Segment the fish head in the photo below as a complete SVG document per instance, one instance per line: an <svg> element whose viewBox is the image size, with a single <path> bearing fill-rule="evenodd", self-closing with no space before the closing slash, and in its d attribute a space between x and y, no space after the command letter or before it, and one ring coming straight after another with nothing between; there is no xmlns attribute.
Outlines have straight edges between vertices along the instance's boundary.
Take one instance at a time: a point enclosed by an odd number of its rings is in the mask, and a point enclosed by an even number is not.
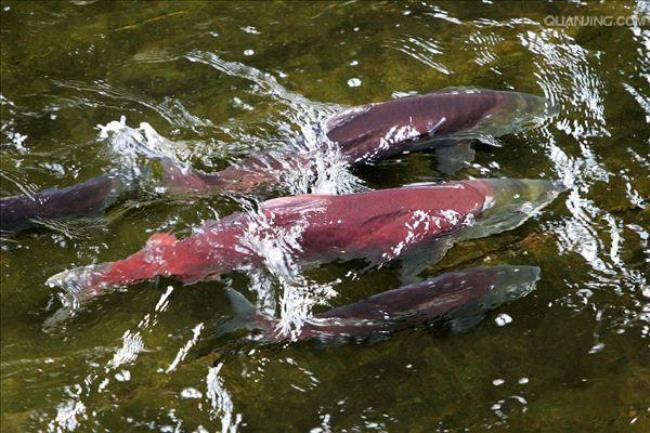
<svg viewBox="0 0 650 433"><path fill-rule="evenodd" d="M476 279L481 278L483 282L476 281L473 291L475 296L467 299L467 302L460 305L444 316L445 320L449 325L452 332L457 333L466 331L474 327L484 319L488 311L492 310L505 303L524 297L533 290L540 275L540 269L533 266L514 266L505 265L486 268L477 268L462 272Z"/></svg>
<svg viewBox="0 0 650 433"><path fill-rule="evenodd" d="M513 229L521 225L530 217L535 215L567 189L561 182L538 179L505 179L484 179L471 182L476 187L485 195L483 209L479 214L474 225L464 232L462 238L467 239L473 239L483 237Z"/></svg>
<svg viewBox="0 0 650 433"><path fill-rule="evenodd" d="M549 102L546 98L530 94L517 92L494 92L494 103L491 109L487 111L473 129L472 133L484 136L492 136L496 137L517 132L531 128L539 127L547 118L553 116L557 112L557 108Z"/></svg>
<svg viewBox="0 0 650 433"><path fill-rule="evenodd" d="M486 309L493 309L500 305L523 297L530 293L535 287L536 282L539 280L541 271L537 266L516 266L504 265L491 268L491 272L494 276L494 284L481 300L482 307Z"/></svg>

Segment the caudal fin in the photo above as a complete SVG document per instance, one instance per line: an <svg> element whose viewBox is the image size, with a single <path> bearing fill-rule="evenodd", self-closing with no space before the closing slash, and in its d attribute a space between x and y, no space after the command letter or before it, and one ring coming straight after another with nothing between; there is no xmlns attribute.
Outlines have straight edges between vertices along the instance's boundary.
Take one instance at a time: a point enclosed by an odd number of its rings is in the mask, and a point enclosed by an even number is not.
<svg viewBox="0 0 650 433"><path fill-rule="evenodd" d="M265 340L271 340L277 320L260 313L250 301L239 292L230 288L226 288L225 290L233 309L233 317L226 322L216 323L208 333L208 339L211 340L242 330L257 330L261 331Z"/></svg>
<svg viewBox="0 0 650 433"><path fill-rule="evenodd" d="M46 281L46 285L52 288L57 287L61 288L65 292L61 295L67 305L74 308L99 296L104 293L105 285L100 283L101 279L108 271L113 263L103 263L103 264L84 266L71 269L61 272L52 276Z"/></svg>
<svg viewBox="0 0 650 433"><path fill-rule="evenodd" d="M219 331L220 335L235 331L239 329L260 330L265 334L265 338L270 339L274 331L277 320L265 315L261 314L250 301L239 292L230 288L225 288L226 292L233 308L234 317L219 327Z"/></svg>
<svg viewBox="0 0 650 433"><path fill-rule="evenodd" d="M258 330L262 332L262 340L269 342L273 341L274 329L277 321L258 312L254 305L249 301L240 293L227 287L225 290L233 309L233 317L227 321L223 322L221 317L217 319L207 327L206 331L202 335L201 341L193 348L194 353L199 357L205 356L215 351L215 347L221 346L218 341L221 337L228 336L239 331L247 331Z"/></svg>

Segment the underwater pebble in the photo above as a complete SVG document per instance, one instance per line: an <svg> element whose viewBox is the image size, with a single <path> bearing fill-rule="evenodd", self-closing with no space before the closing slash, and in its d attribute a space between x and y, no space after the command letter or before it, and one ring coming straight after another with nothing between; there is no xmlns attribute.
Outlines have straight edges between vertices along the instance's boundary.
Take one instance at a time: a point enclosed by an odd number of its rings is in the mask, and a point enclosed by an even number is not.
<svg viewBox="0 0 650 433"><path fill-rule="evenodd" d="M359 78L352 78L348 80L347 83L349 87L357 87L361 86L362 82Z"/></svg>
<svg viewBox="0 0 650 433"><path fill-rule="evenodd" d="M524 385L524 384L528 384L529 383L529 379L525 377L523 377L518 380L518 383Z"/></svg>
<svg viewBox="0 0 650 433"><path fill-rule="evenodd" d="M189 399L199 399L202 397L202 393L195 388L191 387L187 387L182 390L180 394L182 398Z"/></svg>
<svg viewBox="0 0 650 433"><path fill-rule="evenodd" d="M245 49L247 50L244 50L243 54L247 56L251 56L255 54L254 50L250 49Z"/></svg>
<svg viewBox="0 0 650 433"><path fill-rule="evenodd" d="M495 319L495 323L499 326L504 326L512 322L513 321L512 317L507 314L503 313L498 315Z"/></svg>
<svg viewBox="0 0 650 433"><path fill-rule="evenodd" d="M254 27L252 26L248 26L244 27L241 27L241 30L247 33L252 34L253 34L257 35L261 33Z"/></svg>
<svg viewBox="0 0 650 433"><path fill-rule="evenodd" d="M105 390L109 383L109 379L107 378L105 378L98 386L97 390L98 392L102 392Z"/></svg>
<svg viewBox="0 0 650 433"><path fill-rule="evenodd" d="M596 344L590 349L588 353L591 354L593 354L601 352L604 348L604 343L599 343L597 344Z"/></svg>
<svg viewBox="0 0 650 433"><path fill-rule="evenodd" d="M120 382L125 382L130 380L131 378L131 373L127 370L123 370L115 374L115 379Z"/></svg>
<svg viewBox="0 0 650 433"><path fill-rule="evenodd" d="M496 379L492 381L492 382L494 386L500 386L504 384L505 382L505 380L501 379Z"/></svg>

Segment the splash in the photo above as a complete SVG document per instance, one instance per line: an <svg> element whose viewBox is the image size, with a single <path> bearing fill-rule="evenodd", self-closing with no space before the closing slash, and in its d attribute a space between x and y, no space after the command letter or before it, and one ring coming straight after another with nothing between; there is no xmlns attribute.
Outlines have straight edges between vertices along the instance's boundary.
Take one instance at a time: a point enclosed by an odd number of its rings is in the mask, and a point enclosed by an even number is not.
<svg viewBox="0 0 650 433"><path fill-rule="evenodd" d="M257 293L258 310L270 312L273 317L279 309L280 318L275 329L280 335L296 338L306 319L310 317L314 306L326 303L328 299L335 297L337 293L334 289L334 284L318 284L309 280L302 272L302 268L296 260L295 253L302 250L300 240L303 231L306 227L307 221L303 220L288 228L273 225L273 216L269 217L250 206L247 213L251 215L248 226L241 239L242 246L256 253L263 261L263 269L247 269L252 281L251 290Z"/></svg>
<svg viewBox="0 0 650 433"><path fill-rule="evenodd" d="M321 138L313 138L307 135L302 145L294 146L299 159L309 162L287 170L284 177L290 194L294 195L305 194L350 194L367 190L362 180L352 174L349 169L349 163L343 158L339 146L329 140L325 134L320 134Z"/></svg>
<svg viewBox="0 0 650 433"><path fill-rule="evenodd" d="M141 122L138 128L132 128L127 125L125 116L121 116L120 121L112 121L104 125L97 125L99 139L108 143L111 155L117 157L120 165L125 167L132 171L137 179L142 173L140 167L142 158L154 159L167 158L178 163L177 153L180 149L177 144L163 137L147 122Z"/></svg>
<svg viewBox="0 0 650 433"><path fill-rule="evenodd" d="M71 80L55 81L53 83L60 87L73 90L83 95L79 98L63 100L64 104L70 105L83 104L86 100L84 96L90 93L96 98L108 99L110 101L118 101L122 103L129 103L138 105L152 111L162 118L171 126L184 129L188 129L201 134L203 130L214 127L210 120L200 118L188 111L179 100L169 97L164 97L161 102L155 101L145 95L133 93L132 91L113 86L104 81L99 80L88 83ZM96 105L96 100L91 104Z"/></svg>
<svg viewBox="0 0 650 433"><path fill-rule="evenodd" d="M47 429L48 433L55 433L74 432L79 426L81 420L87 420L88 417L86 405L78 398L82 390L78 387L66 387L66 392L72 397L68 400L57 405L57 413L55 418L49 422Z"/></svg>
<svg viewBox="0 0 650 433"><path fill-rule="evenodd" d="M302 95L290 91L280 84L275 76L239 62L227 61L213 53L194 50L185 56L189 61L208 65L227 75L244 79L252 84L250 92L268 98L280 105L279 113L266 119L265 123L274 131L275 137L271 141L281 147L283 153L301 161L307 161L307 164L294 164L282 160L283 156L279 156L279 163L284 165L283 183L290 194L315 193L341 194L362 191L364 186L362 181L350 173L349 166L343 159L338 147L326 137L324 125L331 116L343 109L340 105L313 102ZM229 128L226 132L233 135L233 139L248 141L253 137ZM268 147L268 135L261 140Z"/></svg>

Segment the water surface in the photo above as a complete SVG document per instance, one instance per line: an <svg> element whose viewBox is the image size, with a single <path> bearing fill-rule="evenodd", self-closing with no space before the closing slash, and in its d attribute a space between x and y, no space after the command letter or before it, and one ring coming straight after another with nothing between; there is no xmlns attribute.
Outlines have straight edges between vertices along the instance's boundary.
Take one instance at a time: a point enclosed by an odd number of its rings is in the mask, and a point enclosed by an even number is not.
<svg viewBox="0 0 650 433"><path fill-rule="evenodd" d="M275 195L314 191L340 193L473 177L545 178L562 180L570 190L515 231L459 243L438 263L427 268L421 278L470 267L509 264L540 266L541 278L529 296L500 307L466 333L454 334L433 328L402 331L384 342L323 347L307 343L268 346L240 342L241 334L223 337L203 351L212 323L229 320L233 312L223 287L234 287L264 310L290 323L312 313L356 301L401 285L399 268L392 264L369 270L361 263L334 263L302 271L270 249L267 269L185 288L175 281L161 280L110 294L72 311L62 308L59 291L44 284L49 276L75 266L118 259L138 250L152 232L171 231L183 238L204 220L228 214L269 197L206 197L169 200L152 194L122 203L101 220L76 221L6 239L0 252L1 431L158 431L167 432L488 431L575 432L650 431L650 266L648 201L650 194L650 39L647 3L607 1L601 4L526 2L327 2L245 3L182 2L112 3L79 0L66 2L2 2L0 8L1 80L0 193L5 196L70 185L110 170L132 166L139 157L130 150L142 146L212 172L256 150L319 141L318 123L340 108L450 87L479 87L526 92L548 97L559 113L536 130L501 137L497 146L477 143L474 162L450 176L439 170L435 153L415 152L348 171L325 156L308 173L296 173ZM547 17L607 16L628 18L623 26L555 26Z"/></svg>

